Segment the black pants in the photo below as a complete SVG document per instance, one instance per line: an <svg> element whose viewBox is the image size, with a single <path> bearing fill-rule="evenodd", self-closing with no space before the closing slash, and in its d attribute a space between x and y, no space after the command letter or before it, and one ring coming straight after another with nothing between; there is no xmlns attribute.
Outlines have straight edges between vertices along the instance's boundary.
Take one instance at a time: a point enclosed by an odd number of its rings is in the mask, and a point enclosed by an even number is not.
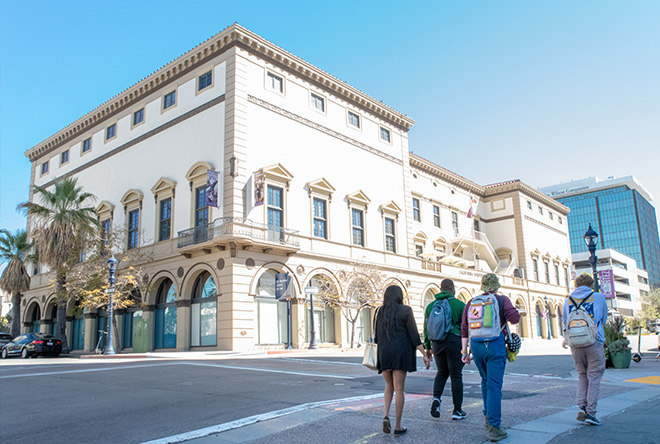
<svg viewBox="0 0 660 444"><path fill-rule="evenodd" d="M438 370L435 377L433 393L435 398L441 399L444 388L448 378L451 378L451 385L454 408L459 410L462 406L463 398L463 390L462 371L464 364L461 359L461 337L450 333L444 341L432 341L432 349L434 356L436 365Z"/></svg>

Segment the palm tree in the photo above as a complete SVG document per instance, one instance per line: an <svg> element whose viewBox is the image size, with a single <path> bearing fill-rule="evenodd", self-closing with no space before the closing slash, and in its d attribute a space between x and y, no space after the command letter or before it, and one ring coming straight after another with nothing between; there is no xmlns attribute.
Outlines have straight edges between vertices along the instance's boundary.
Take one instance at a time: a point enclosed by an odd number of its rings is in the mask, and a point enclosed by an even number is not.
<svg viewBox="0 0 660 444"><path fill-rule="evenodd" d="M95 210L92 206L86 206L88 201L95 200L95 196L77 185L77 178L66 177L55 180L52 191L42 186L33 186L35 198L41 203L25 202L18 206L31 218L32 226L32 235L39 249L39 260L55 271L56 275L58 307L57 312L57 337L63 341L63 353L68 353L68 344L66 336L66 311L68 299L65 285L66 281L66 274L69 267L78 261L79 253L84 241L94 235L98 222Z"/></svg>
<svg viewBox="0 0 660 444"><path fill-rule="evenodd" d="M18 230L13 234L7 230L3 229L0 232L0 263L7 264L0 278L0 289L12 295L12 317L11 334L14 338L20 334L20 305L23 292L27 291L30 287L30 276L25 267L26 263L37 263L37 255L29 253L34 244L29 241L26 230Z"/></svg>

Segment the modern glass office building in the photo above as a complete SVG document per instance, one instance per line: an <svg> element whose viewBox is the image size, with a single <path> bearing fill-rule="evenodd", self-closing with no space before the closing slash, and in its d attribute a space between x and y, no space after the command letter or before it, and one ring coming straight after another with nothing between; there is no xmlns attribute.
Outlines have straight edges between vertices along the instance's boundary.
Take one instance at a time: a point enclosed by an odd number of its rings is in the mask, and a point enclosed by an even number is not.
<svg viewBox="0 0 660 444"><path fill-rule="evenodd" d="M598 249L614 249L637 260L637 266L648 271L650 288L660 288L660 243L655 209L651 203L652 197L633 175L620 178L611 177L606 180L590 178L542 188L539 190L570 208L568 219L570 241L572 253L580 253L586 250L583 236L590 224L599 233Z"/></svg>

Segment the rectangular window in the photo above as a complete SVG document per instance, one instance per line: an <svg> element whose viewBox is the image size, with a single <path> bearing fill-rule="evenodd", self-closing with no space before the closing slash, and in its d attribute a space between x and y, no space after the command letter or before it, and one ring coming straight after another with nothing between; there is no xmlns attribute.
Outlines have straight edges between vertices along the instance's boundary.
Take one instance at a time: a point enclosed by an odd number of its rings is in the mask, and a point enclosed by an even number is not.
<svg viewBox="0 0 660 444"><path fill-rule="evenodd" d="M139 209L136 209L129 212L128 221L128 236L127 249L132 249L138 246L139 220Z"/></svg>
<svg viewBox="0 0 660 444"><path fill-rule="evenodd" d="M175 105L176 103L176 91L172 91L164 96L163 103L163 109L167 109Z"/></svg>
<svg viewBox="0 0 660 444"><path fill-rule="evenodd" d="M47 161L41 164L41 175L44 175L48 173L49 169L49 161Z"/></svg>
<svg viewBox="0 0 660 444"><path fill-rule="evenodd" d="M543 215L543 208L540 206L538 206L538 210L539 214Z"/></svg>
<svg viewBox="0 0 660 444"><path fill-rule="evenodd" d="M65 150L67 151L62 152L60 158L60 165L68 163L69 159L69 150Z"/></svg>
<svg viewBox="0 0 660 444"><path fill-rule="evenodd" d="M212 81L213 79L212 75L212 71L209 71L199 76L198 81L198 91L200 91L212 85Z"/></svg>
<svg viewBox="0 0 660 444"><path fill-rule="evenodd" d="M528 209L532 209L532 205L531 201L527 201L527 207Z"/></svg>
<svg viewBox="0 0 660 444"><path fill-rule="evenodd" d="M199 227L204 226L208 224L209 214L209 208L207 204L206 186L202 186L195 189L195 227Z"/></svg>
<svg viewBox="0 0 660 444"><path fill-rule="evenodd" d="M325 99L317 94L311 93L311 99L312 107L320 111L325 111Z"/></svg>
<svg viewBox="0 0 660 444"><path fill-rule="evenodd" d="M534 279L535 281L539 281L539 274L538 265L538 261L537 259L533 259L533 263Z"/></svg>
<svg viewBox="0 0 660 444"><path fill-rule="evenodd" d="M352 209L352 218L351 222L352 226L352 241L353 245L364 246L364 214L362 210Z"/></svg>
<svg viewBox="0 0 660 444"><path fill-rule="evenodd" d="M390 130L382 127L380 127L380 139L388 143L390 143L391 139Z"/></svg>
<svg viewBox="0 0 660 444"><path fill-rule="evenodd" d="M111 219L106 219L102 221L101 220L102 240L103 238L104 245L108 245L109 243L111 231Z"/></svg>
<svg viewBox="0 0 660 444"><path fill-rule="evenodd" d="M83 140L82 145L82 153L85 153L91 150L91 138L86 138L88 139Z"/></svg>
<svg viewBox="0 0 660 444"><path fill-rule="evenodd" d="M318 198L314 198L313 201L313 235L316 237L327 239L327 228L326 205L326 201Z"/></svg>
<svg viewBox="0 0 660 444"><path fill-rule="evenodd" d="M283 93L283 78L272 73L268 72L267 75L267 86L271 89L280 93Z"/></svg>
<svg viewBox="0 0 660 444"><path fill-rule="evenodd" d="M549 212L548 215L549 215L549 219L552 220L553 220L553 213Z"/></svg>
<svg viewBox="0 0 660 444"><path fill-rule="evenodd" d="M550 279L549 264L548 262L544 262L545 279L548 284L550 283Z"/></svg>
<svg viewBox="0 0 660 444"><path fill-rule="evenodd" d="M420 258L423 253L423 246L421 245L415 244L416 257Z"/></svg>
<svg viewBox="0 0 660 444"><path fill-rule="evenodd" d="M116 124L114 124L106 128L106 140L109 140L115 137L116 135Z"/></svg>
<svg viewBox="0 0 660 444"><path fill-rule="evenodd" d="M283 188L268 185L267 190L267 223L270 234L269 233L270 239L268 240L279 242L283 237L282 229L283 227Z"/></svg>
<svg viewBox="0 0 660 444"><path fill-rule="evenodd" d="M478 219L474 219L474 224L473 222L474 229L476 232L480 232L480 221Z"/></svg>
<svg viewBox="0 0 660 444"><path fill-rule="evenodd" d="M561 216L558 216L558 220L559 224L563 224L563 221Z"/></svg>
<svg viewBox="0 0 660 444"><path fill-rule="evenodd" d="M394 219L388 218L384 218L385 236L385 250L393 253L396 253L396 244L395 227L395 223Z"/></svg>
<svg viewBox="0 0 660 444"><path fill-rule="evenodd" d="M144 108L141 109L133 113L133 126L135 126L143 122L144 120Z"/></svg>
<svg viewBox="0 0 660 444"><path fill-rule="evenodd" d="M413 216L414 220L420 222L421 220L420 204L420 200L418 198L414 198L412 199L413 211Z"/></svg>
<svg viewBox="0 0 660 444"><path fill-rule="evenodd" d="M569 274L568 267L564 267L564 273L566 288L568 289L570 285L569 276Z"/></svg>
<svg viewBox="0 0 660 444"><path fill-rule="evenodd" d="M356 113L349 111L348 112L348 124L356 128L360 128L360 116Z"/></svg>
<svg viewBox="0 0 660 444"><path fill-rule="evenodd" d="M458 236L459 232L458 218L458 214L456 212L452 211L451 216L452 214L452 228L454 235L454 236Z"/></svg>
<svg viewBox="0 0 660 444"><path fill-rule="evenodd" d="M433 207L434 227L440 227L440 210L439 206L435 205Z"/></svg>
<svg viewBox="0 0 660 444"><path fill-rule="evenodd" d="M160 201L159 233L159 241L162 241L170 239L171 231L171 203L172 205L171 197Z"/></svg>
<svg viewBox="0 0 660 444"><path fill-rule="evenodd" d="M556 281L556 285L559 286L560 286L560 276L559 267L558 265L554 265Z"/></svg>

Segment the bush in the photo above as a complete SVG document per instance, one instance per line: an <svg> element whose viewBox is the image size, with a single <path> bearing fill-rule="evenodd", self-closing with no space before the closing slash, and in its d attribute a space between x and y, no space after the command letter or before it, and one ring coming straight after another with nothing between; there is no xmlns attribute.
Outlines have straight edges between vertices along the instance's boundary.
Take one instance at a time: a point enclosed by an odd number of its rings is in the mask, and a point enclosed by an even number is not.
<svg viewBox="0 0 660 444"><path fill-rule="evenodd" d="M629 345L629 340L625 338L611 342L607 346L609 353L620 353L627 352L631 351L631 347Z"/></svg>
<svg viewBox="0 0 660 444"><path fill-rule="evenodd" d="M11 316L9 315L5 315L7 316L0 316L0 332L7 333L11 332L10 331L11 321Z"/></svg>

